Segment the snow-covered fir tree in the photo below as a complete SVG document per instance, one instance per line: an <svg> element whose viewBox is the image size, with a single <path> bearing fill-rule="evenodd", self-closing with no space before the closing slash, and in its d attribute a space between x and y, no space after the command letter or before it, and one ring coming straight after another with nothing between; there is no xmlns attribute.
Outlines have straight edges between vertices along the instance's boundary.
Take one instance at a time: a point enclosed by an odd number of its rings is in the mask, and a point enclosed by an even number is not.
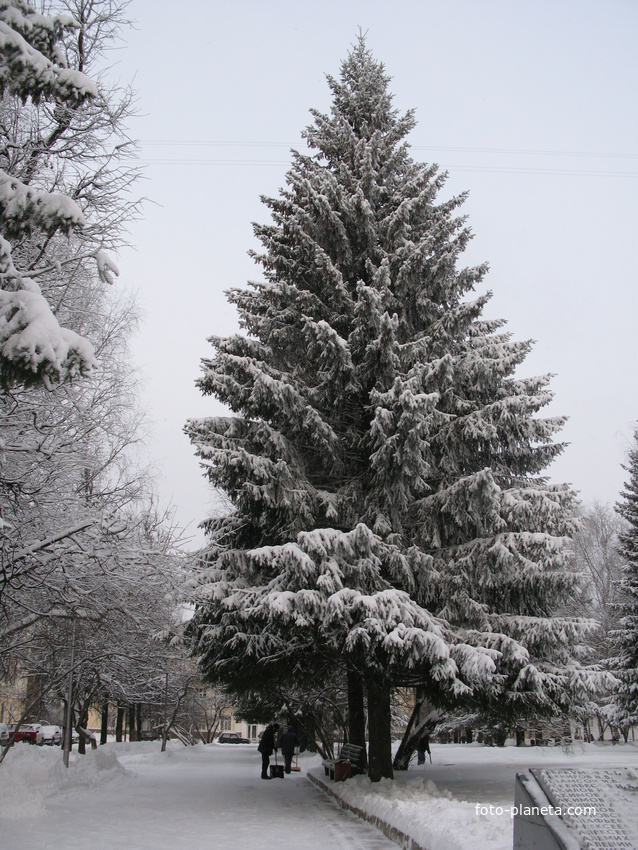
<svg viewBox="0 0 638 850"><path fill-rule="evenodd" d="M620 605L621 618L616 635L620 650L619 656L615 661L616 673L623 685L617 696L614 720L623 730L638 723L638 430L635 431L633 448L630 450L628 462L624 467L629 477L621 494L621 500L615 508L626 523L626 529L619 534L619 549L625 561L621 585L622 593Z"/></svg>
<svg viewBox="0 0 638 850"><path fill-rule="evenodd" d="M316 659L331 657L348 673L351 694L367 692L370 777L391 776L390 695L393 685L420 684L434 704L470 706L502 718L560 712L586 676L571 652L583 625L578 619L553 616L574 582L566 568L575 494L566 486L548 484L542 473L563 447L553 441L564 420L535 416L551 399L546 376L526 380L515 375L531 344L513 341L500 322L481 317L489 295L472 295L488 267L458 268L457 262L472 235L458 211L464 196L439 201L446 175L411 158L406 138L415 124L412 111L402 116L393 108L388 76L360 39L342 66L340 79L327 78L333 97L330 114L312 111L313 123L305 131L308 152L293 152L293 164L278 198L263 198L273 221L254 227L264 251L254 256L266 279L227 295L238 310L242 333L210 339L216 354L204 362L199 387L228 406L230 415L189 421L186 429L212 483L229 495L233 511L207 522L210 545L205 554L193 631L203 670L213 681L232 681L239 666L245 676L294 675Z"/></svg>

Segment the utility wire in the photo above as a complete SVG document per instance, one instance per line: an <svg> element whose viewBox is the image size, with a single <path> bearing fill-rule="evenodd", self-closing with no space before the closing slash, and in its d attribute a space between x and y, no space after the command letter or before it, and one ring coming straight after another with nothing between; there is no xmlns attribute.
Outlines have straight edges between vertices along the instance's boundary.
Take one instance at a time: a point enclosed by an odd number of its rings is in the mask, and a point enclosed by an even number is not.
<svg viewBox="0 0 638 850"><path fill-rule="evenodd" d="M521 168L501 166L462 165L446 164L443 170L453 173L496 173L542 175L588 177L605 177L638 178L638 172L549 168ZM191 165L222 166L265 166L290 167L291 161L284 160L196 159L145 159L141 158L134 161L139 165L158 166L187 166Z"/></svg>
<svg viewBox="0 0 638 850"><path fill-rule="evenodd" d="M432 146L410 145L411 150L504 154L598 158L638 159L638 153L619 153L531 149L448 146ZM300 141L295 143L205 140L141 140L140 144L145 146L214 147L274 147L290 149L300 145Z"/></svg>
<svg viewBox="0 0 638 850"><path fill-rule="evenodd" d="M609 177L638 178L638 172L628 171L610 171L599 169L578 169L523 166L450 164L446 164L445 169L457 172L475 172L587 177ZM580 151L559 151L524 149L464 147L454 146L421 146L415 145L410 148L416 151L473 153L507 155L544 156L582 158L622 159L629 160L638 159L638 154L599 153ZM136 160L139 164L150 165L171 165L175 166L192 165L255 166L289 167L291 163L290 159L224 158L201 158L164 157L160 158L140 158ZM294 148L294 144L274 142L222 141L220 140L141 140L140 145L144 147L245 148Z"/></svg>

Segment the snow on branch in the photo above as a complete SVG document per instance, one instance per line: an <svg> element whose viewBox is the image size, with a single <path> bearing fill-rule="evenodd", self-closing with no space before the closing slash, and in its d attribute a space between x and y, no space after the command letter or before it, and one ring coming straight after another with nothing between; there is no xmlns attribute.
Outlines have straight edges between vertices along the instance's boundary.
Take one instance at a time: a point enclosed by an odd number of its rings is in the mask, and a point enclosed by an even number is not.
<svg viewBox="0 0 638 850"><path fill-rule="evenodd" d="M29 97L37 104L43 97L62 101L77 106L88 98L98 96L97 87L87 76L76 70L62 67L62 53L55 49L55 43L62 35L64 30L79 26L68 17L52 19L36 13L34 9L19 0L3 0L0 4L0 94L6 90L17 95L24 101Z"/></svg>
<svg viewBox="0 0 638 850"><path fill-rule="evenodd" d="M79 206L70 198L62 194L45 192L26 185L0 169L0 218L4 235L9 238L31 233L35 228L40 228L48 233L58 229L67 234L74 228L83 227L85 223L85 218Z"/></svg>
<svg viewBox="0 0 638 850"><path fill-rule="evenodd" d="M0 290L0 383L6 386L17 380L26 386L41 383L48 389L67 379L82 375L88 375L97 364L92 345L85 339L69 329L61 327L54 316L48 303L35 283L27 278L22 281L23 288L13 291Z"/></svg>
<svg viewBox="0 0 638 850"><path fill-rule="evenodd" d="M22 549L16 552L12 556L12 561L15 562L28 557L36 552L48 547L55 543L86 529L95 524L95 519L87 519L42 540L37 541Z"/></svg>
<svg viewBox="0 0 638 850"><path fill-rule="evenodd" d="M119 270L111 258L102 251L98 251L95 256L98 268L98 273L101 280L108 284L114 284L114 276L119 277Z"/></svg>

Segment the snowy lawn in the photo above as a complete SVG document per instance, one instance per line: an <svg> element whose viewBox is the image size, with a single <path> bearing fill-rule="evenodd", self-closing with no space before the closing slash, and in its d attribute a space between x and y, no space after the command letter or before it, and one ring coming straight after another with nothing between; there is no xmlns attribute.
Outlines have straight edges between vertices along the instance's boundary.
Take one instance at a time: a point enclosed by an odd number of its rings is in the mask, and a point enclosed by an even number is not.
<svg viewBox="0 0 638 850"><path fill-rule="evenodd" d="M408 835L428 850L510 850L513 842L513 823L511 809L514 803L515 775L531 768L579 768L638 767L638 746L631 744L624 746L575 744L570 752L565 752L559 747L492 748L479 745L432 745L433 764L418 767L414 764L409 771L395 774L395 780L372 784L366 777L355 777L344 783L327 783L331 790L349 805L380 818ZM312 772L322 780L324 770L312 768ZM494 812L497 806L503 809L502 815ZM484 810L491 805L491 813ZM477 803L483 810L477 812ZM638 824L638 811L635 815Z"/></svg>
<svg viewBox="0 0 638 850"><path fill-rule="evenodd" d="M260 757L253 745L214 745L186 748L173 742L163 755L157 742L108 745L81 757L73 754L70 769L64 769L60 750L16 745L0 767L0 845L3 850L109 850L116 846L132 850L169 850L186 845L191 850L250 850L276 842L278 849L382 850L397 847L372 827L343 812L305 779L306 771L323 776L319 758L305 755L300 759L301 773L293 773L282 780L260 781ZM531 767L587 767L638 766L638 746L578 746L572 755L551 748L485 748L478 745L432 745L433 763L397 775L397 780L371 784L365 776L330 785L345 801L394 825L431 850L512 850L512 821L508 812L500 816L476 814L476 803L512 806L515 773Z"/></svg>

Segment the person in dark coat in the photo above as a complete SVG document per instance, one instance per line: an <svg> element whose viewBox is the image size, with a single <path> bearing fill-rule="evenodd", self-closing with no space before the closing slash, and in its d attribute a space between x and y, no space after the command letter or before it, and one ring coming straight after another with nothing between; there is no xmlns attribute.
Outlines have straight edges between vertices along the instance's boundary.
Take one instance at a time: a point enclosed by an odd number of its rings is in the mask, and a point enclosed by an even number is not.
<svg viewBox="0 0 638 850"><path fill-rule="evenodd" d="M426 760L426 752L430 757L430 763L431 761L431 754L429 742L430 740L428 733L422 736L417 745L417 749L418 765L424 764Z"/></svg>
<svg viewBox="0 0 638 850"><path fill-rule="evenodd" d="M279 728L279 724L273 723L268 725L262 734L258 749L262 756L262 766L261 779L270 779L268 771L270 761L270 757L277 748L277 735Z"/></svg>
<svg viewBox="0 0 638 850"><path fill-rule="evenodd" d="M298 745L298 739L293 727L289 725L286 730L282 735L280 739L280 746L283 757L284 755L285 771L287 774L291 773L292 765L292 759L295 752L295 749Z"/></svg>

